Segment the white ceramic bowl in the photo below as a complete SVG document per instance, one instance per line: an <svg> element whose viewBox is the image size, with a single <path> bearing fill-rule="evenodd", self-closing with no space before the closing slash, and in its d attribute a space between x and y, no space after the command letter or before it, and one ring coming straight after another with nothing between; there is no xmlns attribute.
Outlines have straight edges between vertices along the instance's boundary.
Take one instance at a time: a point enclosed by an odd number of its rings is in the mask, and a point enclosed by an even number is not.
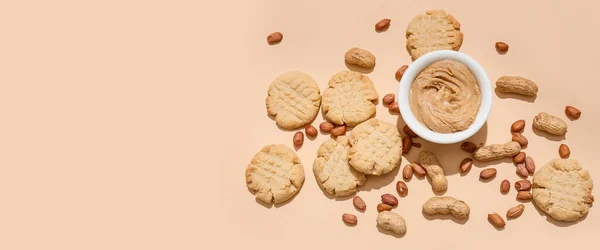
<svg viewBox="0 0 600 250"><path fill-rule="evenodd" d="M483 127L490 113L492 105L492 87L489 78L481 65L472 58L463 53L450 50L440 50L438 51L430 52L414 61L407 69L401 79L398 94L398 102L400 109L401 116L409 128L422 138L428 141L441 144L449 144L462 141L472 136ZM461 63L468 67L475 77L480 87L481 95L482 98L480 107L474 122L467 130L454 133L437 133L424 126L415 118L410 106L410 91L412 83L418 74L425 68L435 62L447 59L453 60Z"/></svg>

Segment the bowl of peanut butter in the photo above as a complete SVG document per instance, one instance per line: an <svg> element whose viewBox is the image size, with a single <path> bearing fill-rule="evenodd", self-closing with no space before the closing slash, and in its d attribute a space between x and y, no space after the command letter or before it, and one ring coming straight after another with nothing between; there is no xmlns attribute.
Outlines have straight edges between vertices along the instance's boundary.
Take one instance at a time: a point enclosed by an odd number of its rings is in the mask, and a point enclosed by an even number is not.
<svg viewBox="0 0 600 250"><path fill-rule="evenodd" d="M472 136L483 127L490 113L492 104L492 86L486 73L479 63L464 53L450 50L439 50L427 54L414 61L407 69L401 79L398 94L398 101L401 115L407 126L425 140L441 144L449 144L462 141Z"/></svg>

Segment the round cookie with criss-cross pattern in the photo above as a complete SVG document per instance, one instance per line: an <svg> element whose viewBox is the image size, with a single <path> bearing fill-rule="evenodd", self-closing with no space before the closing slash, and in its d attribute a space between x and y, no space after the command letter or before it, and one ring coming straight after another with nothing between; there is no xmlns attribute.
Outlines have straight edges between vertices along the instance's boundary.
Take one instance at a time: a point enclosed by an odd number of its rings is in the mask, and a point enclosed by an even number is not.
<svg viewBox="0 0 600 250"><path fill-rule="evenodd" d="M279 76L269 85L268 96L266 99L266 106L268 114L274 116L277 125L282 128L291 130L303 127L311 122L317 115L320 108L321 100L320 90L316 82L307 74L297 71L290 71Z"/></svg>
<svg viewBox="0 0 600 250"><path fill-rule="evenodd" d="M313 171L318 182L323 189L328 193L335 196L345 196L350 195L356 192L358 187L364 184L366 178L364 174L357 171L348 164L348 152L350 145L347 136L338 136L337 138L327 140L319 147L316 158L313 165Z"/></svg>
<svg viewBox="0 0 600 250"><path fill-rule="evenodd" d="M412 57L413 61L425 54L437 50L453 50L458 51L462 45L463 39L463 34L460 30L461 26L459 22L451 15L442 10L428 10L425 14L421 14L414 17L409 23L406 30L407 48Z"/></svg>
<svg viewBox="0 0 600 250"><path fill-rule="evenodd" d="M350 71L345 70L335 74L330 80L328 84L328 88L323 91L323 112L326 118L333 123L339 125L355 126L362 122L367 120L375 114L376 110L374 103L378 98L378 94L371 80L366 76L358 72Z"/></svg>
<svg viewBox="0 0 600 250"><path fill-rule="evenodd" d="M260 150L254 157L246 169L245 174L248 188L255 192L256 199L269 204L274 203L281 203L289 199L300 190L305 178L303 167L299 159L292 149L283 145L267 145Z"/></svg>
<svg viewBox="0 0 600 250"><path fill-rule="evenodd" d="M402 142L400 134L396 126L387 122L373 118L360 124L353 129L348 140L351 146L348 153L349 162L352 167L358 171L366 174L375 175L381 175L389 172L398 167L401 161L402 149Z"/></svg>
<svg viewBox="0 0 600 250"><path fill-rule="evenodd" d="M592 193L593 186L593 182L587 170L583 169L579 161L572 159L556 159L549 162L540 169L534 175L532 193L534 203L543 211L554 219L560 221L575 221L587 215L594 200Z"/></svg>

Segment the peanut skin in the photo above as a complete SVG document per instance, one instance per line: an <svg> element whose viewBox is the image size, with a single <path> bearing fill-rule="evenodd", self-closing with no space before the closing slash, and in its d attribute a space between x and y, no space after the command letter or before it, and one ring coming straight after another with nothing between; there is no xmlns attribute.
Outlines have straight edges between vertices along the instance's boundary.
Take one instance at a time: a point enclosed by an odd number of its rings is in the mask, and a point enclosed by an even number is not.
<svg viewBox="0 0 600 250"><path fill-rule="evenodd" d="M411 179L413 174L413 170L410 164L409 164L405 166L403 170L403 177L405 180L409 180Z"/></svg>
<svg viewBox="0 0 600 250"><path fill-rule="evenodd" d="M506 224L504 220L501 216L496 213L491 213L489 214L488 215L488 221L494 226L498 228L502 228L505 227Z"/></svg>
<svg viewBox="0 0 600 250"><path fill-rule="evenodd" d="M283 36L282 33L278 32L274 32L270 34L269 34L267 38L268 43L271 45L278 43L282 40Z"/></svg>
<svg viewBox="0 0 600 250"><path fill-rule="evenodd" d="M525 206L522 204L520 204L516 206L511 208L507 211L506 217L509 218L515 218L521 215L524 211Z"/></svg>
<svg viewBox="0 0 600 250"><path fill-rule="evenodd" d="M422 151L419 155L421 166L425 169L427 174L431 180L431 185L433 190L438 192L442 192L447 190L448 183L443 170L434 154L428 151Z"/></svg>
<svg viewBox="0 0 600 250"><path fill-rule="evenodd" d="M470 209L468 205L464 201L458 200L452 197L446 196L441 197L434 197L425 202L423 206L423 212L428 215L441 214L450 214L458 219L463 219L468 217L470 213Z"/></svg>
<svg viewBox="0 0 600 250"><path fill-rule="evenodd" d="M574 119L579 119L581 116L581 111L578 109L572 106L566 106L565 109L565 113L569 118Z"/></svg>
<svg viewBox="0 0 600 250"><path fill-rule="evenodd" d="M426 172L424 168L419 164L415 162L414 161L411 165L411 169L412 168L415 175L421 178L422 176L423 178L426 174Z"/></svg>
<svg viewBox="0 0 600 250"><path fill-rule="evenodd" d="M513 141L511 141L504 144L497 144L487 145L480 148L475 151L473 155L476 160L483 161L490 161L500 159L507 157L512 157L520 152L521 148L520 143Z"/></svg>
<svg viewBox="0 0 600 250"><path fill-rule="evenodd" d="M373 54L366 50L359 48L354 47L356 48L352 48L345 53L345 60L348 64L355 65L365 68L373 68L375 65L375 57Z"/></svg>
<svg viewBox="0 0 600 250"><path fill-rule="evenodd" d="M538 91L538 86L532 81L523 77L517 76L503 76L498 79L496 83L496 87L499 92L508 93L512 93L527 96L536 96Z"/></svg>
<svg viewBox="0 0 600 250"><path fill-rule="evenodd" d="M378 214L377 221L377 225L383 229L388 230L400 235L406 233L406 223L403 217L400 215L396 213L389 211L382 211L382 212Z"/></svg>
<svg viewBox="0 0 600 250"><path fill-rule="evenodd" d="M537 129L548 133L554 135L559 135L557 136L564 135L567 131L567 125L564 121L557 117L544 112L540 112L533 120L533 126Z"/></svg>
<svg viewBox="0 0 600 250"><path fill-rule="evenodd" d="M391 20L386 18L387 19L382 19L382 20L376 23L375 27L376 31L382 31L388 28L390 25Z"/></svg>
<svg viewBox="0 0 600 250"><path fill-rule="evenodd" d="M495 45L496 50L500 53L506 53L508 51L509 47L509 45L504 42L496 42Z"/></svg>

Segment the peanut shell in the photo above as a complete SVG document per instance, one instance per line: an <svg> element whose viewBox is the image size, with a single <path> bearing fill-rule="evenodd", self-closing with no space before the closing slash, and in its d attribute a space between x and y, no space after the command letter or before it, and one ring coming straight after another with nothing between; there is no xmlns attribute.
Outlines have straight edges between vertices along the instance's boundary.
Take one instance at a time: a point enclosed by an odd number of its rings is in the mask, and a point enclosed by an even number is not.
<svg viewBox="0 0 600 250"><path fill-rule="evenodd" d="M476 160L483 161L490 161L500 159L507 157L511 157L519 153L521 149L520 143L512 141L504 144L493 144L484 146L476 150L473 155Z"/></svg>
<svg viewBox="0 0 600 250"><path fill-rule="evenodd" d="M365 68L371 68L375 66L375 62L376 60L374 55L370 52L366 50L359 48L354 47L356 48L352 48L345 53L345 61L349 64L354 65Z"/></svg>
<svg viewBox="0 0 600 250"><path fill-rule="evenodd" d="M564 121L557 117L544 112L540 112L533 120L533 126L537 129L548 133L554 135L564 135L567 131L567 125Z"/></svg>
<svg viewBox="0 0 600 250"><path fill-rule="evenodd" d="M523 77L517 76L503 76L498 79L496 83L496 87L499 92L508 93L512 93L527 96L536 96L538 91L538 86L532 81Z"/></svg>

